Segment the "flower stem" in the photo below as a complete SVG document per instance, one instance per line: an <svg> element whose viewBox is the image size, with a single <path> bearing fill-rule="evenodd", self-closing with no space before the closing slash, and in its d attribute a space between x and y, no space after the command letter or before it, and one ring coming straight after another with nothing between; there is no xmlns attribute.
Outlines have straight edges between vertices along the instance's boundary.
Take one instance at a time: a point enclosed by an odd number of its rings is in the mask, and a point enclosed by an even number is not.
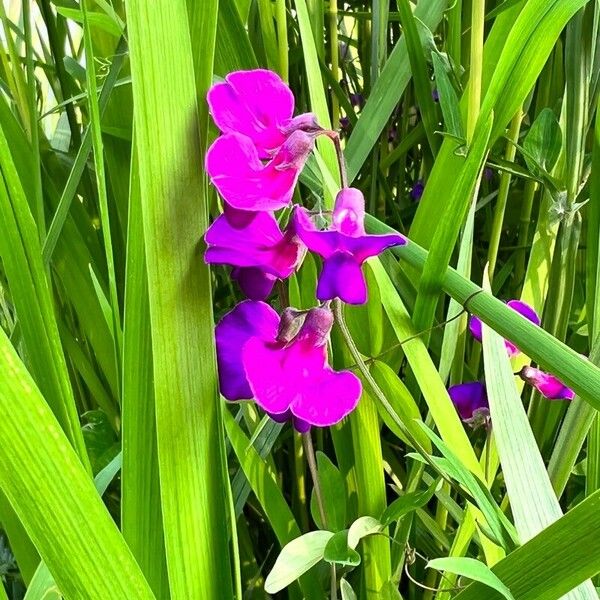
<svg viewBox="0 0 600 600"><path fill-rule="evenodd" d="M303 444L307 461L313 482L316 499L321 521L321 525L323 529L327 530L327 519L325 511L322 493L315 456L314 448L310 431L302 435ZM337 579L335 565L331 564L331 600L337 600Z"/></svg>
<svg viewBox="0 0 600 600"><path fill-rule="evenodd" d="M342 188L348 188L348 182L346 166L345 159L343 151L341 147L341 143L339 135L336 131L329 130L322 132L326 135L331 139L334 145L337 159L341 185Z"/></svg>

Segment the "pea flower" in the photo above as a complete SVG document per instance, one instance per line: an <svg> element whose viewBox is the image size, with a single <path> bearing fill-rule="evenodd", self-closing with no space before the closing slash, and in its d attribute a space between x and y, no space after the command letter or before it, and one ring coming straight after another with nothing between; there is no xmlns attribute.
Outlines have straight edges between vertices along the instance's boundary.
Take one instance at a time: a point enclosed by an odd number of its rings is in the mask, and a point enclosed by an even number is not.
<svg viewBox="0 0 600 600"><path fill-rule="evenodd" d="M317 289L317 299L324 301L338 297L346 303L355 304L364 304L367 299L366 283L361 267L365 260L382 252L392 246L405 244L406 240L400 234L378 235L365 234L364 223L364 197L357 188L344 188L337 195L332 217L332 223L329 230L321 231L316 228L306 210L301 207L295 209L292 219L297 234L307 248L323 257L323 268L319 277Z"/></svg>
<svg viewBox="0 0 600 600"><path fill-rule="evenodd" d="M416 201L420 200L424 192L424 184L423 180L419 179L420 180L416 180L410 192L411 198Z"/></svg>
<svg viewBox="0 0 600 600"><path fill-rule="evenodd" d="M282 146L291 133L296 130L314 130L317 126L315 116L311 113L306 113L293 118L294 106L294 96L289 88L275 72L262 69L230 72L223 81L212 86L207 95L207 99L213 120L223 134L238 133L249 138L255 145L259 159L266 159L272 156L278 148Z"/></svg>
<svg viewBox="0 0 600 600"><path fill-rule="evenodd" d="M448 389L448 393L462 421L474 428L480 425L487 424L490 416L489 407L485 385L479 381L475 381L452 386Z"/></svg>
<svg viewBox="0 0 600 600"><path fill-rule="evenodd" d="M572 400L575 395L574 391L569 388L556 377L537 368L529 366L524 366L519 373L522 380L531 385L541 393L546 398L552 400Z"/></svg>
<svg viewBox="0 0 600 600"><path fill-rule="evenodd" d="M361 394L361 381L350 371L335 372L327 363L327 341L334 317L328 308L314 308L305 312L287 309L281 317L266 303L248 300L239 304L222 318L215 331L221 393L228 400L252 399L276 421L292 420L294 427L303 433L312 426L325 427L337 423L355 408Z"/></svg>
<svg viewBox="0 0 600 600"><path fill-rule="evenodd" d="M306 249L290 227L283 234L272 212L244 212L226 208L225 213L219 216L208 229L205 234L205 240L208 246L205 255L205 263L210 264L223 264L233 266L232 277L237 280L243 292L251 299L260 300L266 298L270 293L276 280L288 278L299 265Z"/></svg>
<svg viewBox="0 0 600 600"><path fill-rule="evenodd" d="M540 319L539 317L533 308L524 302L517 300L511 300L507 302L508 306L536 325L540 326ZM482 341L482 323L480 319L474 315L469 319L469 328L471 333L476 340L480 342ZM516 345L505 339L505 346L510 357L514 356L520 352Z"/></svg>

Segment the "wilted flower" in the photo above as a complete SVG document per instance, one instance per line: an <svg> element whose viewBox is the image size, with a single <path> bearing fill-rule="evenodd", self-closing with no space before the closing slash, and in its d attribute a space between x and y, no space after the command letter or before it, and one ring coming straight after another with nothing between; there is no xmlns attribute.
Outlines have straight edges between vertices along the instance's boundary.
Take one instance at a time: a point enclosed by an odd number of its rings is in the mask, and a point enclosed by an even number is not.
<svg viewBox="0 0 600 600"><path fill-rule="evenodd" d="M257 69L253 70L232 72L226 76L225 81L213 85L208 93L207 98L211 113L216 125L224 134L235 133L246 135L254 143L259 158L263 159L270 158L292 133L296 129L312 131L318 128L314 114L306 113L293 118L294 104L294 96L289 88L276 73L268 70Z"/></svg>
<svg viewBox="0 0 600 600"><path fill-rule="evenodd" d="M307 431L311 425L321 427L330 426L338 422L356 407L362 390L360 380L350 371L334 372L327 363L327 341L334 317L328 308L315 308L305 312L288 309L281 318L268 304L248 300L239 304L221 319L215 330L221 392L227 400L254 399L257 404L278 422L290 419L298 431Z"/></svg>
<svg viewBox="0 0 600 600"><path fill-rule="evenodd" d="M537 368L529 366L524 366L519 373L522 380L531 385L541 393L546 398L552 400L562 399L563 400L572 400L575 395L574 391L561 382L558 378Z"/></svg>
<svg viewBox="0 0 600 600"><path fill-rule="evenodd" d="M223 264L233 266L232 277L237 280L241 288L249 298L257 300L267 298L277 278L284 279L290 276L301 262L305 248L293 231L289 229L283 233L273 215L268 212L248 213L227 209L225 213L218 217L205 233L205 240L208 246L205 255L205 261L209 264Z"/></svg>
<svg viewBox="0 0 600 600"><path fill-rule="evenodd" d="M364 224L364 197L357 188L344 188L337 195L333 212L332 223L329 230L321 231L316 228L307 211L301 207L297 207L292 218L295 226L295 231L308 249L322 256L324 260L322 272L319 277L317 289L317 298L322 301L329 300L338 297L345 302L352 304L361 304L367 301L366 281L360 267L366 259L377 255L392 246L405 244L407 240L398 234L380 235L370 235L365 233Z"/></svg>
<svg viewBox="0 0 600 600"><path fill-rule="evenodd" d="M540 322L539 317L533 308L524 302L517 300L511 300L506 303L510 308L517 312L534 324L539 326ZM482 323L480 319L474 315L469 319L469 329L474 338L480 342L482 341ZM508 355L512 357L520 352L516 345L505 339L504 343L506 347Z"/></svg>
<svg viewBox="0 0 600 600"><path fill-rule="evenodd" d="M473 427L480 425L485 424L489 421L489 407L485 385L481 382L475 381L452 386L448 389L448 393L462 421Z"/></svg>

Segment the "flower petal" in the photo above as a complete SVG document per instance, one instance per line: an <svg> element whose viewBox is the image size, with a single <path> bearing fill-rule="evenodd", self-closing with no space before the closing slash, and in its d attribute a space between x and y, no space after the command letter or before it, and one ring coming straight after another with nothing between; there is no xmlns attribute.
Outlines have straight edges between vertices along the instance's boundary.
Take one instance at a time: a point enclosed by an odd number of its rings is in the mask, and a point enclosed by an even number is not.
<svg viewBox="0 0 600 600"><path fill-rule="evenodd" d="M216 139L209 149L206 156L206 169L213 183L225 201L235 208L248 211L267 211L279 209L289 204L299 172L296 168L279 170L271 162L264 166L259 159L256 148L248 137L238 134L227 134Z"/></svg>
<svg viewBox="0 0 600 600"><path fill-rule="evenodd" d="M365 234L364 224L365 212L365 203L363 194L357 188L344 188L337 195L334 207L332 221L333 228L346 235L354 237Z"/></svg>
<svg viewBox="0 0 600 600"><path fill-rule="evenodd" d="M352 254L360 265L370 257L377 256L388 248L399 245L405 245L408 240L399 234L393 234L375 235L367 234L356 237L347 236L342 234L341 236L339 249L343 250Z"/></svg>
<svg viewBox="0 0 600 600"><path fill-rule="evenodd" d="M212 116L219 129L224 133L238 132L249 137L256 146L261 158L267 158L269 154L283 143L285 136L281 129L292 116L294 108L294 98L292 92L276 73L261 69L234 72L227 75L226 81L215 85L210 89L207 98Z"/></svg>
<svg viewBox="0 0 600 600"><path fill-rule="evenodd" d="M306 381L306 385L291 404L291 411L297 417L314 426L325 427L333 425L337 423L355 409L361 396L362 386L358 377L349 371L334 372L329 366L325 366L321 374Z"/></svg>
<svg viewBox="0 0 600 600"><path fill-rule="evenodd" d="M343 301L350 304L362 304L366 302L367 298L366 282L360 266L350 254L340 252L336 252L324 261L322 271L319 277L317 289L317 298L321 301L329 300L338 297Z"/></svg>
<svg viewBox="0 0 600 600"><path fill-rule="evenodd" d="M279 317L275 311L265 303L248 300L239 304L222 318L215 328L216 349L221 393L228 400L252 399L252 392L247 380L242 363L242 350L248 339L269 340L275 339L279 323Z"/></svg>
<svg viewBox="0 0 600 600"><path fill-rule="evenodd" d="M489 409L485 386L482 382L475 381L452 386L448 389L448 393L460 416L463 421L467 422L473 419L475 412L484 409Z"/></svg>
<svg viewBox="0 0 600 600"><path fill-rule="evenodd" d="M264 300L270 295L277 280L277 277L257 267L237 267L232 269L231 276L238 284L243 293L251 300Z"/></svg>
<svg viewBox="0 0 600 600"><path fill-rule="evenodd" d="M297 206L292 216L292 225L296 233L309 250L318 254L324 258L328 258L338 249L340 242L340 234L336 231L318 231L307 211L303 207Z"/></svg>

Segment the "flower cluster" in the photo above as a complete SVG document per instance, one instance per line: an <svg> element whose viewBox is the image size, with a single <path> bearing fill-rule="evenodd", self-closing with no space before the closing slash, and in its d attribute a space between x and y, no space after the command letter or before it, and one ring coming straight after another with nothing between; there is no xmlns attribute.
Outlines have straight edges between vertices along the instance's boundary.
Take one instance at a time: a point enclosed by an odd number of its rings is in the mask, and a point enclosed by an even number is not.
<svg viewBox="0 0 600 600"><path fill-rule="evenodd" d="M489 406L486 392L485 383L475 381L451 386L448 390L450 397L463 421L473 427L483 424L487 424L489 420ZM524 366L518 374L521 379L539 391L541 395L550 400L572 400L575 393L554 376L535 367ZM517 300L509 300L506 305L538 327L540 324L540 319L535 310L524 302ZM478 341L482 342L482 324L480 319L473 315L469 321L469 329L473 337ZM505 339L504 342L508 356L512 357L518 355L520 351L515 344Z"/></svg>
<svg viewBox="0 0 600 600"><path fill-rule="evenodd" d="M368 235L364 228L364 198L359 190L345 186L337 195L329 226L323 230L316 226L310 213L301 206L294 206L287 224L282 227L281 216L274 212L290 206L297 181L319 135L335 138L337 134L320 127L311 112L294 116L294 98L290 90L274 72L259 70L233 72L210 89L207 98L211 114L221 133L206 154L206 171L224 202L223 212L205 232L206 263L231 266L231 276L248 298L223 317L215 329L221 393L230 401L252 399L276 421L292 421L297 430L304 432L312 426L328 426L336 423L355 408L361 393L360 380L349 371L334 372L327 363L327 343L334 320L328 303L335 299L354 304L366 303L367 289L361 266L365 260L392 246L407 243L400 235ZM284 280L298 269L307 251L320 255L324 261L315 292L321 306L305 311L288 308L279 316L266 302L277 280Z"/></svg>

